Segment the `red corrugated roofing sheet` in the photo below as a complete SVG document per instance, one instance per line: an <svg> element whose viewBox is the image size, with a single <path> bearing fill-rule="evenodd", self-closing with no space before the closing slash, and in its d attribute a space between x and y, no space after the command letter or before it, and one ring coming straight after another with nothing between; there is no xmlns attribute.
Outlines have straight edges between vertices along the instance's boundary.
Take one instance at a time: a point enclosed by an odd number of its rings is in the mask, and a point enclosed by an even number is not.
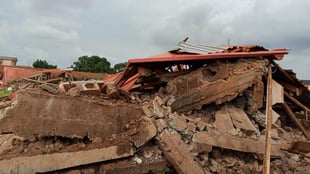
<svg viewBox="0 0 310 174"><path fill-rule="evenodd" d="M129 66L132 64L137 64L155 62L169 62L190 61L201 60L214 59L235 58L244 58L257 57L264 56L273 58L277 60L282 60L284 54L288 54L288 50L286 49L276 49L278 50L267 51L247 52L226 52L222 53L202 54L172 54L165 56L154 57L144 58L130 59L128 62Z"/></svg>
<svg viewBox="0 0 310 174"><path fill-rule="evenodd" d="M8 67L3 67L2 76L2 85L6 85L7 82L19 79L26 77L32 76L36 74L42 73L43 70L41 69L28 68L22 67L23 68L18 67L6 66Z"/></svg>
<svg viewBox="0 0 310 174"><path fill-rule="evenodd" d="M53 76L58 76L64 73L66 73L70 75L71 77L80 78L97 78L101 79L106 76L106 74L100 73L81 72L69 70L51 69L46 69L36 68L21 66L1 66L2 80L2 85L6 85L7 82L20 79L31 76L36 75L43 73L49 73Z"/></svg>

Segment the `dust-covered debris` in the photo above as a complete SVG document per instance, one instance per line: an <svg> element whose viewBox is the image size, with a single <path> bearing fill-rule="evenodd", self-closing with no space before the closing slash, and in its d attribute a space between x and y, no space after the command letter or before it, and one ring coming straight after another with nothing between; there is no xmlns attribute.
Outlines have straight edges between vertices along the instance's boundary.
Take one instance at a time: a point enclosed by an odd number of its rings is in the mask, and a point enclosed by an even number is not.
<svg viewBox="0 0 310 174"><path fill-rule="evenodd" d="M310 105L310 92L292 73L283 69L272 60L278 60L288 53L286 49L268 50L258 46L232 46L217 48L216 52L207 49L202 54L183 41L181 47L160 58L140 59L131 59L124 71L106 79L98 80L85 79L76 82L71 72L56 72L46 71L5 82L16 92L3 98L0 103L0 173L78 173L244 173L261 173L263 169L263 160L262 156L265 152L266 112L266 70L268 65L272 63L273 75L273 117L271 133L271 173L304 173L309 171L310 151L308 147L310 122L308 118Z"/></svg>

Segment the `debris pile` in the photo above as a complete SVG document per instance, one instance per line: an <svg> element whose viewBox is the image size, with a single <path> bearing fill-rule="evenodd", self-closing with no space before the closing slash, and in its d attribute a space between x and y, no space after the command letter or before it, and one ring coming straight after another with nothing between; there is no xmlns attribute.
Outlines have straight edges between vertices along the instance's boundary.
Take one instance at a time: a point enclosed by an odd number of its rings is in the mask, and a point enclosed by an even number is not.
<svg viewBox="0 0 310 174"><path fill-rule="evenodd" d="M106 77L102 80L76 81L67 81L52 79L44 80L32 77L21 80L33 88L20 88L12 102L1 109L0 122L0 173L114 173L261 173L263 169L263 155L265 154L266 130L271 132L271 165L270 169L272 173L303 173L310 170L309 125L310 92L292 72L284 70L273 61L283 59L283 55L289 53L284 49L270 50L257 46L209 46L197 45L184 41L179 44L179 48L155 57L129 60L126 69L121 73ZM272 66L272 127L269 131L266 126L268 66Z"/></svg>

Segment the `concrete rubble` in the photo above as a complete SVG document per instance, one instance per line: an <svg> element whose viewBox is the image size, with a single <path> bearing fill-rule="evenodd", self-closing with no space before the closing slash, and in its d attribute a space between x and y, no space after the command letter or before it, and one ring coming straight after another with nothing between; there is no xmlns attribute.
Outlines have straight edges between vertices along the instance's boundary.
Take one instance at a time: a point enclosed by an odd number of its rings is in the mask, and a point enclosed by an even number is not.
<svg viewBox="0 0 310 174"><path fill-rule="evenodd" d="M169 53L177 55L172 59L167 59L163 62L156 63L160 58L148 63L147 60L132 60L123 73L101 80L67 81L61 76L44 79L33 76L11 81L10 85L16 87L16 93L2 99L0 113L0 173L61 173L65 174L90 173L232 173L262 173L265 149L266 115L266 106L267 66L272 64L273 72L273 116L271 134L271 164L270 169L272 173L304 173L310 170L310 162L309 135L310 123L308 119L310 104L310 92L292 73L283 69L272 60L277 60L288 52L269 51L261 47L228 47L215 53L201 54L190 52L194 59L187 59L182 50L184 46Z"/></svg>

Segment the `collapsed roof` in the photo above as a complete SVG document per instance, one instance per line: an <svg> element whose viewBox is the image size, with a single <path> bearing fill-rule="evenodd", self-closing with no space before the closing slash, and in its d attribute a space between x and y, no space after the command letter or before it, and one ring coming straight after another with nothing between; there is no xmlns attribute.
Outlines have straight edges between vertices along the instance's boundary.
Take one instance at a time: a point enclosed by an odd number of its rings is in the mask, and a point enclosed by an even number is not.
<svg viewBox="0 0 310 174"><path fill-rule="evenodd" d="M213 46L201 45L188 42L188 39L186 38L178 44L178 48L162 54L146 58L129 59L126 67L124 71L112 77L106 78L107 81L111 80L115 80L115 84L119 87L127 91L131 89L138 78L142 75L139 71L143 68L157 69L163 71L163 72L167 71L172 72L194 68L198 67L206 63L206 61L222 59L250 58L262 58L262 57L275 60L282 60L285 54L288 54L288 50L282 48L280 49L268 50L260 46L250 45L241 46L227 45L219 45Z"/></svg>
<svg viewBox="0 0 310 174"><path fill-rule="evenodd" d="M259 156L265 153L264 148L265 140L264 133L268 129L265 123L266 117L267 84L272 84L272 139L271 143L272 173L309 172L309 138L310 120L308 119L309 107L309 92L293 73L283 69L273 61L281 60L288 50L284 49L268 50L260 46L209 46L193 44L186 39L179 43L178 48L163 54L147 58L130 59L124 71L118 74L106 76L103 81L94 81L60 82L56 92L49 88L21 90L12 104L2 110L0 118L0 169L7 172L29 171L29 173L46 172L69 173L73 171L111 173L217 173L262 173L262 160ZM26 78L26 83L49 85L52 80L43 81ZM272 83L267 78L267 68L272 66Z"/></svg>

